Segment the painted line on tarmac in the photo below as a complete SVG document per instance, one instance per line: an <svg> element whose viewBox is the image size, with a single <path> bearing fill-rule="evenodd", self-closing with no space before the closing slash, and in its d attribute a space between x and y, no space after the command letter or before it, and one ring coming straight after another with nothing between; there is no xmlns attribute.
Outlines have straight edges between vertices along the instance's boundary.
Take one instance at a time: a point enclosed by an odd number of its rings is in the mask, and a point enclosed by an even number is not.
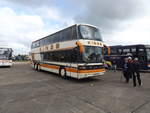
<svg viewBox="0 0 150 113"><path fill-rule="evenodd" d="M150 103L150 100L148 100L148 101L142 104L132 111L131 113L137 113L135 112L139 110L147 104Z"/></svg>

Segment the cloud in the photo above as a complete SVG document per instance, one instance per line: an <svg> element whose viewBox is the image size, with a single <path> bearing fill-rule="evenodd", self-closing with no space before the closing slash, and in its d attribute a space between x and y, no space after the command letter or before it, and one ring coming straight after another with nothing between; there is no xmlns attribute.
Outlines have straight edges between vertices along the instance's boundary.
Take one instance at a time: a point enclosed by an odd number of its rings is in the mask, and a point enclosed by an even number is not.
<svg viewBox="0 0 150 113"><path fill-rule="evenodd" d="M37 0L5 0L5 2L9 2L10 3L24 6L33 8L34 7L39 7L47 5L48 6L53 6L55 4L55 0L43 0L45 1Z"/></svg>
<svg viewBox="0 0 150 113"><path fill-rule="evenodd" d="M150 17L149 10L150 12L149 4L150 2L147 0L142 1L140 0L92 0L84 0L81 2L81 6L85 9L75 17L75 21L81 23L87 23L95 25L99 27L101 31L103 38L105 42L111 45L122 44L137 44L141 43L148 44L150 43L148 39L149 35L150 37L149 28L150 24L148 20L150 19Z"/></svg>
<svg viewBox="0 0 150 113"><path fill-rule="evenodd" d="M60 13L56 8L52 7L39 7L41 8L37 8L36 11L41 17L49 19L58 20L60 19L61 14Z"/></svg>
<svg viewBox="0 0 150 113"><path fill-rule="evenodd" d="M21 45L29 49L30 48L31 40L32 42L35 38L34 36L32 37L30 37L30 35L32 36L33 33L40 33L42 32L44 27L44 23L40 17L36 15L17 15L17 13L10 8L6 7L2 8L0 8L0 33L1 39L0 37L0 42L9 45L11 47L16 47L13 49L16 49ZM15 46L13 46L14 42L17 45ZM18 47L16 46L18 45Z"/></svg>
<svg viewBox="0 0 150 113"><path fill-rule="evenodd" d="M43 8L37 10L41 11L43 15L37 14L32 15L26 14L21 13L21 14L16 12L16 11L9 7L0 7L0 38L1 45L2 43L5 45L9 45L9 47L11 47L15 50L15 54L24 53L25 53L29 52L32 41L36 40L43 37L55 32L59 30L65 26L68 26L74 23L74 21L70 18L61 18L61 14L56 10L55 11L56 13L54 14L52 13L53 9L47 7L45 13ZM44 13L46 14L47 17L43 17Z"/></svg>
<svg viewBox="0 0 150 113"><path fill-rule="evenodd" d="M118 27L121 21L126 20L132 18L138 13L140 4L140 0L93 0L83 0L84 6L84 12L83 12L75 17L75 20L78 22L84 22L96 25L100 27L105 30L113 31L114 29L114 28Z"/></svg>
<svg viewBox="0 0 150 113"><path fill-rule="evenodd" d="M124 31L119 32L115 33L115 38L117 43L128 44L128 45L131 44L150 44L150 39L149 41L150 33L150 17L146 17L148 16L145 17L136 19L133 21L128 21L128 23L124 23L125 25L126 26Z"/></svg>

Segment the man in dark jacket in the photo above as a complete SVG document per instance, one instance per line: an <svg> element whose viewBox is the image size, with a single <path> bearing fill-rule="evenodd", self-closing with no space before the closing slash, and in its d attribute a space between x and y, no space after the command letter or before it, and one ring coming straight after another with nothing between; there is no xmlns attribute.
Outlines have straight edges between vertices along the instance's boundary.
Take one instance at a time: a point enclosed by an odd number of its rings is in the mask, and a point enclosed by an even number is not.
<svg viewBox="0 0 150 113"><path fill-rule="evenodd" d="M129 58L125 58L123 68L123 74L126 80L126 83L128 83L130 78L132 78L133 72L133 62L132 57L127 57Z"/></svg>
<svg viewBox="0 0 150 113"><path fill-rule="evenodd" d="M130 82L129 81L129 76L130 72L129 74L128 62L128 58L125 58L124 61L123 70L123 74L126 80L126 83Z"/></svg>
<svg viewBox="0 0 150 113"><path fill-rule="evenodd" d="M140 71L140 65L138 59L139 58L135 58L133 64L133 70L134 68L133 77L133 86L136 87L136 78L137 78L139 86L141 86L142 85L140 75L139 69Z"/></svg>
<svg viewBox="0 0 150 113"><path fill-rule="evenodd" d="M132 57L128 57L128 63L127 63L129 75L128 74L129 78L132 78L134 71L134 69Z"/></svg>

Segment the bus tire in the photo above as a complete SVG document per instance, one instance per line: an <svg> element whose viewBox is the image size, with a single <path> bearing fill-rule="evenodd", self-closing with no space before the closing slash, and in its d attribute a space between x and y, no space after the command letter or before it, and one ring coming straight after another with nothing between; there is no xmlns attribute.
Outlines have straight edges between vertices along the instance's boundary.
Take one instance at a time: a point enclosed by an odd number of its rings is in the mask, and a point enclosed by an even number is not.
<svg viewBox="0 0 150 113"><path fill-rule="evenodd" d="M66 78L66 69L64 68L60 68L59 70L59 74L62 78Z"/></svg>

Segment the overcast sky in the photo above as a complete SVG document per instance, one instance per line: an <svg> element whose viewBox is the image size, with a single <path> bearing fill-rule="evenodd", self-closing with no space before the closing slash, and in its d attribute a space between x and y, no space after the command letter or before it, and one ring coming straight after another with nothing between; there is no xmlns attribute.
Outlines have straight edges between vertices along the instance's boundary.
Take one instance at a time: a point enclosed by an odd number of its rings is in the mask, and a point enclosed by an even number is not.
<svg viewBox="0 0 150 113"><path fill-rule="evenodd" d="M31 42L35 40L50 34L59 30L66 27L76 23L83 23L92 24L97 26L101 29L101 34L105 43L109 45L116 45L139 44L150 44L150 0L0 0L0 45L6 45L13 48L15 54L27 54L30 50Z"/></svg>

